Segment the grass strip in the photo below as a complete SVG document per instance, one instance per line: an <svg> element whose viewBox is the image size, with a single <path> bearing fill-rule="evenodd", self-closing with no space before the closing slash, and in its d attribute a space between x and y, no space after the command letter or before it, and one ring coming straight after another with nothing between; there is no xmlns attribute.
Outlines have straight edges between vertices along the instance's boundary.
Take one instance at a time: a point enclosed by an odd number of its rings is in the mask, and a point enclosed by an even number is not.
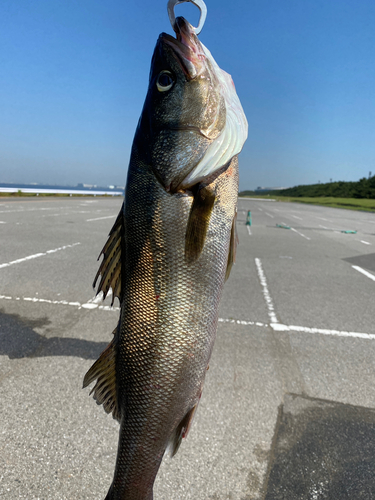
<svg viewBox="0 0 375 500"><path fill-rule="evenodd" d="M262 195L258 196L251 196L252 198L267 199L273 199L277 201L288 202L304 203L308 204L338 208L343 208L351 210L357 210L362 211L375 212L375 199L344 198L326 197L289 197L285 196Z"/></svg>

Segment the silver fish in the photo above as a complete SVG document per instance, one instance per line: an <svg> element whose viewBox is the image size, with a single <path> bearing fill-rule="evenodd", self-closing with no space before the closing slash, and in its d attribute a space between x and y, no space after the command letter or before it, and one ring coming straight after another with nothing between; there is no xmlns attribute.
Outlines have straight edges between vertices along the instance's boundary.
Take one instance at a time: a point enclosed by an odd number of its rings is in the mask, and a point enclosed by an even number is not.
<svg viewBox="0 0 375 500"><path fill-rule="evenodd" d="M84 387L97 380L93 390L97 403L120 422L118 453L114 479L105 500L152 500L154 481L166 449L170 447L172 455L176 453L183 437L187 435L200 398L216 334L219 304L224 283L234 260L236 243L235 223L238 188L238 155L247 136L247 122L230 76L219 68L208 50L200 43L192 26L180 16L174 23L176 38L164 33L159 36L152 60L148 92L133 143L123 206L102 252L104 257L95 280L102 276L98 288L105 296L111 286L121 305L120 319L112 341L84 378Z"/></svg>

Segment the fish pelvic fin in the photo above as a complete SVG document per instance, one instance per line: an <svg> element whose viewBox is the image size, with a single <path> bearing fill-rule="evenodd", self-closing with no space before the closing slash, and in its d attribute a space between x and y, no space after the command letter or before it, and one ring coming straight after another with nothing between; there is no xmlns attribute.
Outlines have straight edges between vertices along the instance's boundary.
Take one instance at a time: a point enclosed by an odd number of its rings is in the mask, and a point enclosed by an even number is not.
<svg viewBox="0 0 375 500"><path fill-rule="evenodd" d="M123 205L111 230L108 239L101 252L98 258L98 261L103 254L103 258L93 283L94 289L100 275L101 277L97 290L97 295L101 292L103 292L103 299L105 299L111 287L113 293L111 305L113 305L115 297L117 297L121 304L122 298L121 294L122 284L122 268L121 263L122 261L124 232L123 211Z"/></svg>
<svg viewBox="0 0 375 500"><path fill-rule="evenodd" d="M90 393L90 395L94 392L93 397L96 401L98 405L102 404L106 413L112 413L114 419L120 421L121 416L117 398L116 383L116 369L115 365L116 359L116 346L115 337L103 352L95 363L91 367L86 374L83 381L83 388L85 388L95 380L97 381Z"/></svg>
<svg viewBox="0 0 375 500"><path fill-rule="evenodd" d="M171 456L172 458L176 454L182 442L182 438L186 438L191 427L193 419L198 403L190 409L186 414L174 431L171 438L169 446L170 446Z"/></svg>
<svg viewBox="0 0 375 500"><path fill-rule="evenodd" d="M211 214L215 200L215 194L208 186L199 188L198 189L195 194L188 221L185 238L185 258L187 262L191 263L197 260L201 253L204 245Z"/></svg>
<svg viewBox="0 0 375 500"><path fill-rule="evenodd" d="M237 217L237 210L233 219L231 231L230 242L228 256L227 271L226 269L225 281L229 278L232 267L235 262L236 256L237 246L239 242L236 223Z"/></svg>

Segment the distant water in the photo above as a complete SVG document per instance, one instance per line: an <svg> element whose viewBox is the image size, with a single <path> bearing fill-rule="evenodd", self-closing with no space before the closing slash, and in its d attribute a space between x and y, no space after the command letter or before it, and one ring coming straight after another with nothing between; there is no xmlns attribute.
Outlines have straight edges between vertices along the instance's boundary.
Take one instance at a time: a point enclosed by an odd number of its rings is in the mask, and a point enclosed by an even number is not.
<svg viewBox="0 0 375 500"><path fill-rule="evenodd" d="M96 194L101 195L105 194L109 195L118 196L124 195L124 188L122 187L113 186L109 187L93 186L88 187L81 184L74 186L51 185L43 184L25 184L3 183L0 182L0 192L9 192L9 193L21 191L31 193L48 193L52 194L55 193L89 194L93 195Z"/></svg>

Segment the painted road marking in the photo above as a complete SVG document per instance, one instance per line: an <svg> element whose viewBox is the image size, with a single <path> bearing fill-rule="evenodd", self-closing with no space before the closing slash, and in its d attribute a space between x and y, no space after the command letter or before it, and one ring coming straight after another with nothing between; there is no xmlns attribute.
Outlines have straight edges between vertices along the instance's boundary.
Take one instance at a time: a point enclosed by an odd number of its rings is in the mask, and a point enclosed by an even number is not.
<svg viewBox="0 0 375 500"><path fill-rule="evenodd" d="M327 230L332 231L336 233L340 233L341 231L333 229L334 228L329 228L320 224L319 225L320 227Z"/></svg>
<svg viewBox="0 0 375 500"><path fill-rule="evenodd" d="M69 245L65 245L65 246L50 250L49 250L45 252L32 255L6 263L2 264L0 264L0 268L4 268L16 264L43 256L54 253L58 251L68 249L66 248L71 248L77 245L80 245L80 242L79 242Z"/></svg>
<svg viewBox="0 0 375 500"><path fill-rule="evenodd" d="M353 332L333 330L328 329L312 328L290 325L285 325L278 323L271 323L270 325L273 330L277 331L300 332L311 333L315 334L316 333L326 335L361 338L371 340L375 340L375 334L362 333L358 332Z"/></svg>
<svg viewBox="0 0 375 500"><path fill-rule="evenodd" d="M95 296L86 303L82 304L81 308L82 307L88 309L94 309L98 307L104 300L104 295L102 291ZM112 289L111 287L108 291L106 298L112 296Z"/></svg>
<svg viewBox="0 0 375 500"><path fill-rule="evenodd" d="M293 215L292 216L292 217L299 220L303 220L303 219L297 216Z"/></svg>
<svg viewBox="0 0 375 500"><path fill-rule="evenodd" d="M224 323L228 323L241 325L248 326L254 326L267 327L270 325L269 324L258 322L249 321L243 320L230 319L218 318L218 322Z"/></svg>
<svg viewBox="0 0 375 500"><path fill-rule="evenodd" d="M0 224L6 224L6 222L4 221L0 221Z"/></svg>
<svg viewBox="0 0 375 500"><path fill-rule="evenodd" d="M266 212L265 213L266 215L272 218L274 218L274 216Z"/></svg>
<svg viewBox="0 0 375 500"><path fill-rule="evenodd" d="M248 231L249 236L252 235L251 230L249 225L246 226Z"/></svg>
<svg viewBox="0 0 375 500"><path fill-rule="evenodd" d="M372 244L368 242L363 240L357 240L364 244L369 245L370 245Z"/></svg>
<svg viewBox="0 0 375 500"><path fill-rule="evenodd" d="M302 233L296 230L295 228L291 227L291 230L295 232L304 238L308 240L310 240L312 239L306 236Z"/></svg>
<svg viewBox="0 0 375 500"><path fill-rule="evenodd" d="M98 303L94 304L89 302L82 304L76 300L71 302L66 300L54 300L46 299L35 297L15 297L0 295L0 300L10 300L23 301L37 303L44 303L56 305L66 305L75 307L79 309L83 308L86 309L94 309L98 308L99 310L112 311L120 311L120 307L114 307L99 305Z"/></svg>
<svg viewBox="0 0 375 500"><path fill-rule="evenodd" d="M346 337L360 338L370 340L375 340L375 334L371 334L358 332L352 332L326 329L314 328L291 325L286 325L275 322L267 323L252 321L222 318L217 319L220 323L235 324L245 326L254 326L267 328L270 327L275 331L286 332L298 332L314 334L319 334ZM3 295L0 295L0 300L10 300L23 301L37 303L44 303L54 305L70 306L79 309L95 309L116 312L120 311L120 307L113 307L96 304L92 308L83 307L91 302L88 301L85 305L77 301L57 300L52 300L33 297L15 297Z"/></svg>
<svg viewBox="0 0 375 500"><path fill-rule="evenodd" d="M265 275L263 270L261 261L259 258L255 258L255 262L260 282L262 287L263 295L265 299L268 311L268 315L273 323L278 323L278 321L275 312L274 306L269 292Z"/></svg>
<svg viewBox="0 0 375 500"><path fill-rule="evenodd" d="M296 230L295 228L291 227L290 228L290 229L298 234L304 238L308 240L310 240L312 239L306 236L302 233ZM288 225L284 222L281 223L285 226L286 226ZM287 228L289 229L289 225Z"/></svg>
<svg viewBox="0 0 375 500"><path fill-rule="evenodd" d="M372 274L358 266L353 265L352 268L358 271L374 281L375 281L375 275Z"/></svg>
<svg viewBox="0 0 375 500"><path fill-rule="evenodd" d="M0 211L0 213L13 213L24 212L43 211L60 209L66 209L66 207L47 207L29 208L25 208L19 207L22 209L10 210L4 210Z"/></svg>
<svg viewBox="0 0 375 500"><path fill-rule="evenodd" d="M259 211L263 211L263 209L259 208L258 207Z"/></svg>
<svg viewBox="0 0 375 500"><path fill-rule="evenodd" d="M87 221L94 221L107 219L116 217L118 215L110 215L112 216L98 217L100 218L87 219Z"/></svg>

